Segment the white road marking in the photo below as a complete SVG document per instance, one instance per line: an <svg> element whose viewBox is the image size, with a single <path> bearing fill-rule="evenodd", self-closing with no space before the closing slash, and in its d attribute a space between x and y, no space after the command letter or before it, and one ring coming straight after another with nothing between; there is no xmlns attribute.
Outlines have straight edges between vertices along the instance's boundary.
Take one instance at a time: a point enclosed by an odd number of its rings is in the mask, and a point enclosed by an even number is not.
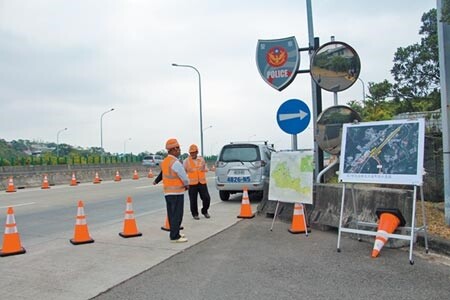
<svg viewBox="0 0 450 300"><path fill-rule="evenodd" d="M35 202L32 202L28 203L18 204L6 206L1 206L0 209L11 207L16 207L30 205L35 204Z"/></svg>

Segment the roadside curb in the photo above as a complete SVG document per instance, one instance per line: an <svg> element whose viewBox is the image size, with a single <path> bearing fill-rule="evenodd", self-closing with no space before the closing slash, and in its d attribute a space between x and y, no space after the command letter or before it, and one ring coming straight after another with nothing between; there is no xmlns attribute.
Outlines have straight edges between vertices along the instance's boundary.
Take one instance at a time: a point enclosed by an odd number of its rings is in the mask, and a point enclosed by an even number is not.
<svg viewBox="0 0 450 300"><path fill-rule="evenodd" d="M447 240L437 236L428 234L428 245L429 249L435 252L443 255L450 256L450 241ZM423 234L417 236L417 244L421 246L421 247L425 247L425 240Z"/></svg>

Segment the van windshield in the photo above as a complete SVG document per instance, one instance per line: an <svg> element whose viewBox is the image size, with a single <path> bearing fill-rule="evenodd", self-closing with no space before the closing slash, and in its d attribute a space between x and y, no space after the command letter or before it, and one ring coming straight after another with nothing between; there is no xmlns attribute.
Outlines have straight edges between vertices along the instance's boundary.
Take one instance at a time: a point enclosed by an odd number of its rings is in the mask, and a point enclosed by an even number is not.
<svg viewBox="0 0 450 300"><path fill-rule="evenodd" d="M260 160L260 155L257 146L249 145L233 145L224 147L219 160L225 162L241 161L250 162L256 161Z"/></svg>

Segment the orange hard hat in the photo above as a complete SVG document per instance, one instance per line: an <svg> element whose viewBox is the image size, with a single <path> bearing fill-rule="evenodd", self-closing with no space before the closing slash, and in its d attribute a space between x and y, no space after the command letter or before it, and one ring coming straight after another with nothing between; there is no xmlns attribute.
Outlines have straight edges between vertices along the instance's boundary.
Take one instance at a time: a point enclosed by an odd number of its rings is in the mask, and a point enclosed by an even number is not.
<svg viewBox="0 0 450 300"><path fill-rule="evenodd" d="M170 138L172 139L167 140L166 145L166 150L170 150L176 147L180 147L179 143L178 142L175 138Z"/></svg>
<svg viewBox="0 0 450 300"><path fill-rule="evenodd" d="M198 148L197 145L193 144L191 145L190 145L189 149L189 153L198 152Z"/></svg>

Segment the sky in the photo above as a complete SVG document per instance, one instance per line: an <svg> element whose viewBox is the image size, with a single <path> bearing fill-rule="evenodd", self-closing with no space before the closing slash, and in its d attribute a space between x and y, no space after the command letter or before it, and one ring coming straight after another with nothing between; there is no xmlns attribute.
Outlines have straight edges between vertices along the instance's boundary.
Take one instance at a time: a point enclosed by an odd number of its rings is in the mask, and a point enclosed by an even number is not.
<svg viewBox="0 0 450 300"><path fill-rule="evenodd" d="M312 109L311 79L309 74L299 74L289 86L280 92L269 86L261 77L256 66L256 47L258 40L276 39L295 36L299 47L308 47L308 32L306 0L255 1L171 0L0 0L0 139L10 140L25 139L35 141L56 142L83 147L100 147L102 138L104 150L113 153L127 153L156 152L164 149L167 138L178 138L184 153L193 142L200 147L200 134L202 130L204 155L217 154L222 146L232 141L269 141L278 150L291 149L291 136L280 129L276 119L276 113L281 104L290 99L301 99ZM361 60L361 77L366 94L368 82L393 81L390 73L395 50L420 41L421 15L436 6L436 0L389 0L367 1L345 0L312 0L314 36L319 37L321 44L328 42L331 36L354 47ZM363 85L358 80L354 85L338 94L338 104L343 105L352 100L363 100ZM313 145L313 122L298 137L298 148L309 148ZM203 125L200 129L199 81L197 73L191 68L172 67L172 63L195 66L201 74L202 114ZM333 105L333 93L322 91L323 110ZM300 70L309 69L309 56L302 52Z"/></svg>

